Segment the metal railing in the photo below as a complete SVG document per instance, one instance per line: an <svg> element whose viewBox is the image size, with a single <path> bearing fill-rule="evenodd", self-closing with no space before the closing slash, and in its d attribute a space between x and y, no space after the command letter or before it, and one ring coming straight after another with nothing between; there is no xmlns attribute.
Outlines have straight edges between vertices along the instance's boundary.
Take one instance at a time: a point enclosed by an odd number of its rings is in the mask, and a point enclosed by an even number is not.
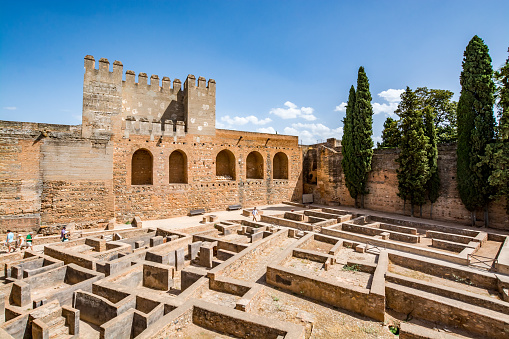
<svg viewBox="0 0 509 339"><path fill-rule="evenodd" d="M488 270L492 270L494 265L499 261L495 258L491 258L473 254L468 254L467 258L468 260L469 266L473 266L479 268Z"/></svg>
<svg viewBox="0 0 509 339"><path fill-rule="evenodd" d="M379 254L383 248L385 251L386 249L385 243L383 247L381 245L379 246L374 243L370 241L367 241L366 243L366 247L365 251L372 250L378 251Z"/></svg>

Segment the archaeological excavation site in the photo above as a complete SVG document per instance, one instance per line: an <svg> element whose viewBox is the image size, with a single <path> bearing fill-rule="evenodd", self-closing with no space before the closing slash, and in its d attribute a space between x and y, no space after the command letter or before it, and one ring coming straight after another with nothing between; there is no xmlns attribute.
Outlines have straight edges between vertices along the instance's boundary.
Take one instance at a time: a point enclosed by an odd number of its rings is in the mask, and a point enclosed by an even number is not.
<svg viewBox="0 0 509 339"><path fill-rule="evenodd" d="M105 338L268 338L281 339L328 338L509 338L509 220L502 201L489 204L490 227L470 226L471 214L461 203L456 182L456 145L446 144L438 147L438 173L442 182L440 198L432 205L422 205L422 215L410 216L408 204L398 197L396 149L375 149L362 209L357 207L344 183L342 143L334 138L315 145L299 145L297 136L216 129L216 81L188 74L185 81L123 70L122 63L86 56L84 62L82 125L58 125L0 120L0 229L4 238L13 233L14 240L32 233L32 246L4 245L0 255L3 275L0 285L0 338Z"/></svg>

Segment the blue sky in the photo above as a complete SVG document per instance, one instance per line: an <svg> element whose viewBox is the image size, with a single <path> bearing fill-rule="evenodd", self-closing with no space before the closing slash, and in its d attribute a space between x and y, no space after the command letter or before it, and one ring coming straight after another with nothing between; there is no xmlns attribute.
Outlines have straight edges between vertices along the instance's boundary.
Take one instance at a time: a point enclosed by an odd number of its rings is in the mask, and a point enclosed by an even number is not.
<svg viewBox="0 0 509 339"><path fill-rule="evenodd" d="M509 1L271 1L22 1L3 2L0 17L0 120L28 121L75 125L81 123L83 67L84 55L123 61L124 69L184 80L188 74L215 79L217 83L216 112L217 127L231 129L299 135L301 142L308 144L331 137L341 138L344 110L341 104L347 100L350 86L356 83L358 66L364 66L369 79L375 112L373 129L375 141L379 138L384 120L396 108L399 91L407 86L414 88L422 86L452 90L457 98L460 90L459 79L463 52L470 39L476 34L483 38L490 50L494 68L498 68L506 61L509 44Z"/></svg>

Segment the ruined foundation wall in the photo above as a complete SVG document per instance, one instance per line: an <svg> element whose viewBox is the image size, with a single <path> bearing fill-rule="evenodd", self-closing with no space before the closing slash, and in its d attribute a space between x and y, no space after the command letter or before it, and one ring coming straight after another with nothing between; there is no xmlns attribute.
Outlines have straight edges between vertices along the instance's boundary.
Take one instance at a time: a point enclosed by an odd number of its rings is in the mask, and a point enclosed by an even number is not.
<svg viewBox="0 0 509 339"><path fill-rule="evenodd" d="M395 149L375 150L372 162L372 170L368 178L368 188L370 193L365 196L365 208L374 210L410 215L410 207L407 203L404 210L404 201L397 196L398 190L397 170L399 165L395 162L399 151ZM321 144L302 149L305 156L309 149L316 149L317 167L317 181L316 185L309 182L304 182L304 193L313 193L315 202L325 204L354 206L354 201L351 197L345 184L345 180L341 162L343 158L340 147L331 148L325 144ZM456 174L456 148L455 144L439 146L439 154L438 163L441 182L440 197L433 206L433 218L439 220L459 222L466 225L470 223L470 213L462 203L457 189ZM495 201L490 204L489 214L491 227L503 229L509 229L509 216L505 213L503 201ZM426 203L423 207L423 218L430 218L430 204ZM483 214L481 210L477 214L478 219L483 218ZM419 209L417 205L415 214L419 215ZM305 173L311 169L303 169Z"/></svg>

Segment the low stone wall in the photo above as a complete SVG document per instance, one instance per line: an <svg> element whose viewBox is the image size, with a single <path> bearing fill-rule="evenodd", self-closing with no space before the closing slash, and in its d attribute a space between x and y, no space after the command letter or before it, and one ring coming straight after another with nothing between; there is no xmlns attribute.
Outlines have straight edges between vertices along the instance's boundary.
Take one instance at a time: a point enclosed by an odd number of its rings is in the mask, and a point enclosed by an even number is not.
<svg viewBox="0 0 509 339"><path fill-rule="evenodd" d="M403 226L394 225L385 223L379 223L379 225L380 229L381 229L398 232L401 233L406 233L414 235L417 235L417 229L415 228Z"/></svg>
<svg viewBox="0 0 509 339"><path fill-rule="evenodd" d="M347 222L341 224L342 231L365 234L365 235L374 236L380 235L383 233L388 233L391 240L401 241L411 243L420 243L420 236L405 233L401 233L379 228L366 225L360 225L352 224Z"/></svg>
<svg viewBox="0 0 509 339"><path fill-rule="evenodd" d="M419 290L391 283L386 283L386 293L387 307L397 312L407 314L411 314L414 318L418 318L465 330L486 337L491 337L496 338L509 336L509 315L489 310L470 304L440 296Z"/></svg>
<svg viewBox="0 0 509 339"><path fill-rule="evenodd" d="M386 281L392 283L423 291L464 302L470 304L482 307L505 314L509 314L509 303L493 298L449 287L432 283L427 280L425 283L419 280L391 273L386 273Z"/></svg>
<svg viewBox="0 0 509 339"><path fill-rule="evenodd" d="M509 237L506 237L506 238L501 247L497 257L497 262L495 266L498 273L499 272L505 274L509 274Z"/></svg>
<svg viewBox="0 0 509 339"><path fill-rule="evenodd" d="M299 222L287 219L271 216L262 215L261 217L261 221L276 225L281 226L299 229L299 230L308 231L320 232L321 228L321 227L310 224L308 224L303 222Z"/></svg>
<svg viewBox="0 0 509 339"><path fill-rule="evenodd" d="M463 257L455 254L427 249L428 248L418 247L401 243L395 243L387 240L377 239L363 235L337 230L333 228L324 228L322 231L323 234L336 237L355 242L362 243L370 242L375 245L390 249L421 255L432 258L458 263L464 265L468 265L468 260L466 256Z"/></svg>
<svg viewBox="0 0 509 339"><path fill-rule="evenodd" d="M426 233L426 237L436 239L449 241L457 243L467 244L475 239L474 238L474 237L465 236L456 234L446 233L435 231L427 230Z"/></svg>
<svg viewBox="0 0 509 339"><path fill-rule="evenodd" d="M456 265L450 265L445 262L441 262L428 258L422 258L409 254L403 254L389 253L389 260L395 264L417 271L436 276L452 280L460 279L463 281L468 281L475 286L493 290L498 290L498 280L495 274L474 269L467 267L463 267Z"/></svg>
<svg viewBox="0 0 509 339"><path fill-rule="evenodd" d="M480 245L481 244L477 242L473 242L468 244L463 244L455 242L444 240L437 239L433 238L432 241L432 247L433 247L450 251L459 253L466 249L466 248L470 248L477 249ZM474 252L473 250L472 253Z"/></svg>
<svg viewBox="0 0 509 339"><path fill-rule="evenodd" d="M74 302L73 308L80 310L80 318L88 322L99 326L132 308L136 308L136 296L131 295L115 303L105 298L88 292L80 291L75 291Z"/></svg>

